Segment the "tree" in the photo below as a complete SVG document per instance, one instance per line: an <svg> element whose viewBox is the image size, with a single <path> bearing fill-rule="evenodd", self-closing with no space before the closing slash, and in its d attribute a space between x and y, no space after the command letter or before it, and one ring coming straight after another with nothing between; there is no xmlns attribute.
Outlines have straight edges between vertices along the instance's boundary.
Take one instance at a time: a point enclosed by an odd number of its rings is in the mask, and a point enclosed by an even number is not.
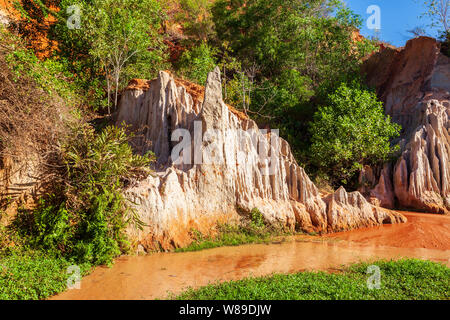
<svg viewBox="0 0 450 320"><path fill-rule="evenodd" d="M450 28L450 0L423 0L424 4L428 9L423 15L431 18L432 22L431 27L438 27L443 33L449 32Z"/></svg>
<svg viewBox="0 0 450 320"><path fill-rule="evenodd" d="M384 162L398 147L391 147L390 140L398 136L401 128L398 124L392 123L389 116L385 116L382 103L377 98L376 94L362 88L357 84L353 84L352 87L342 84L335 92L329 95L329 103L325 106L320 107L314 116L314 120L310 126L312 138L312 144L310 150L310 155L315 165L330 178L330 182L334 184L348 184L363 165L375 165Z"/></svg>
<svg viewBox="0 0 450 320"><path fill-rule="evenodd" d="M219 0L214 5L212 9L218 41L228 41L232 50L241 62L243 71L256 65L258 72L254 80L261 83L267 80L277 85L285 81L290 82L297 82L290 76L308 78L304 83L309 85L305 90L320 91L320 87L324 87L323 92L350 78L357 74L361 59L375 48L370 40L362 39L356 42L352 36L362 23L361 19L339 1L316 0L312 1L300 0ZM265 111L270 112L270 105ZM330 14L336 10L336 15Z"/></svg>
<svg viewBox="0 0 450 320"><path fill-rule="evenodd" d="M412 29L406 31L411 34L415 37L426 36L427 34L426 30L423 27L417 26Z"/></svg>
<svg viewBox="0 0 450 320"><path fill-rule="evenodd" d="M88 47L88 55L99 63L105 77L108 97L108 113L110 113L111 102L110 98L112 92L114 99L113 105L117 107L119 90L131 77L151 77L161 68L165 60L164 46L162 36L159 31L163 15L158 1L154 0L91 0L87 1L70 2L71 6L78 5L81 9L81 28L77 30L70 30L65 32L73 33L69 36L73 41L79 41Z"/></svg>
<svg viewBox="0 0 450 320"><path fill-rule="evenodd" d="M312 1L300 0L219 0L214 5L212 9L217 35L220 41L228 41L232 49L242 60L244 69L256 63L260 66L261 75L270 78L278 76L287 69L296 69L304 75L309 76L316 84L326 79L334 79L345 71L355 67L355 61L368 52L363 47L368 41L353 41L352 36L356 29L361 26L362 20L350 10L338 1L316 0ZM336 11L335 16L331 15L332 11Z"/></svg>
<svg viewBox="0 0 450 320"><path fill-rule="evenodd" d="M292 146L294 150L304 150L309 147L309 136L307 123L311 121L317 105L327 97L327 93L334 90L343 82L349 82L360 75L359 69L363 58L377 48L371 40L355 37L357 30L362 24L362 19L339 1L316 0L219 0L214 3L212 10L218 42L228 42L231 50L241 65L240 73L252 78L252 92L247 92L247 97L252 97L239 105L247 106L246 111L262 126L276 127ZM236 79L246 78L229 72L230 84L236 83ZM307 162L308 154L301 160L300 152L295 155L304 166ZM247 72L256 66L257 73Z"/></svg>

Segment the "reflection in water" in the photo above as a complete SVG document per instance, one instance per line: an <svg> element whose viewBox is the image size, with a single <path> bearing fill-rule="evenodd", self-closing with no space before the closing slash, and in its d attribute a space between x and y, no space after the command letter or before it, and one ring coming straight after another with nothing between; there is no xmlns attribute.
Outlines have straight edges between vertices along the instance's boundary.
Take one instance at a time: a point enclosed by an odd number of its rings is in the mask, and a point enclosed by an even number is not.
<svg viewBox="0 0 450 320"><path fill-rule="evenodd" d="M310 237L298 237L287 243L264 245L248 245L236 247L226 247L197 252L179 253L159 253L147 256L135 257L120 257L112 268L99 267L93 273L82 280L81 290L71 290L55 297L55 299L151 299L167 297L168 292L178 293L187 287L200 287L212 282L240 279L251 276L260 276L275 273L290 273L307 270L330 270L355 262L406 257L425 259L445 263L450 267L449 232L444 235L444 239L435 239L435 233L448 231L450 224L450 217L407 214L409 224L360 230L325 237L313 242ZM422 241L424 237L433 239L430 243ZM437 224L445 230L438 230ZM404 230L417 230L412 233ZM427 229L427 223L433 227ZM338 242L334 239L345 239ZM433 235L428 234L432 229ZM442 240L446 246L442 247ZM418 247L412 247L411 243Z"/></svg>

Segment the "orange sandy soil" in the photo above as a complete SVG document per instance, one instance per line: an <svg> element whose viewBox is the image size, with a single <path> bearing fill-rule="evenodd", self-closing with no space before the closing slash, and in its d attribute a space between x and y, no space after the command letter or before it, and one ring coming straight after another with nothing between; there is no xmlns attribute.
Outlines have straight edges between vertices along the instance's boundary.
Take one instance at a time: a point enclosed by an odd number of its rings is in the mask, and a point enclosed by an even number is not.
<svg viewBox="0 0 450 320"><path fill-rule="evenodd" d="M407 223L396 225L384 225L379 227L359 229L349 232L336 233L325 236L327 238L338 239L355 242L368 245L384 246L406 248L419 248L445 250L450 250L450 216L407 212L402 212L408 219Z"/></svg>
<svg viewBox="0 0 450 320"><path fill-rule="evenodd" d="M25 37L29 48L33 50L38 58L41 59L49 58L57 48L58 46L57 42L49 39L48 36L49 27L58 20L51 14L45 17L35 19L22 25L26 35ZM13 4L15 0L0 0L0 9L3 9L13 20L25 22L26 21L15 8ZM50 3L49 8L55 11L59 11L58 7Z"/></svg>
<svg viewBox="0 0 450 320"><path fill-rule="evenodd" d="M50 299L65 300L75 299L88 300L103 299L120 300L125 299L138 300L143 299L168 298L168 292L178 294L188 287L198 288L213 282L234 280L267 275L274 273L293 273L310 270L323 270L334 272L341 269L343 265L382 259L414 258L430 260L450 265L449 235L450 227L450 217L424 214L406 213L409 222L405 224L393 225L358 230L320 237L302 236L296 237L291 241L279 243L217 248L195 252L177 253L158 253L146 256L130 256L120 257L112 268L99 267L81 281L81 290L69 290Z"/></svg>

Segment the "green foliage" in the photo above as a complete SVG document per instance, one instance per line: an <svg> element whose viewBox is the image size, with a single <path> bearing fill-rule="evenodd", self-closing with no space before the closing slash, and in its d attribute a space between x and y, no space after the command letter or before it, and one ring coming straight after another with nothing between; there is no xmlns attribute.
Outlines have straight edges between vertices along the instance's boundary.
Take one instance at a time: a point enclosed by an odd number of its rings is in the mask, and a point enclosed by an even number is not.
<svg viewBox="0 0 450 320"><path fill-rule="evenodd" d="M194 230L191 232L195 240L187 247L176 249L176 252L188 252L197 251L227 246L237 246L252 243L268 243L275 239L276 235L281 236L281 233L277 234L272 231L264 230L261 228L256 228L249 225L245 227L233 225L220 225L218 228L218 235L214 237L210 236L205 236Z"/></svg>
<svg viewBox="0 0 450 320"><path fill-rule="evenodd" d="M233 78L229 79L223 84L224 90L224 101L229 104L237 108L242 108L242 109L246 108L249 102L250 102L250 98L244 100L244 94L243 87L246 88L249 86L249 79L242 73L234 73Z"/></svg>
<svg viewBox="0 0 450 320"><path fill-rule="evenodd" d="M427 261L415 260L401 260L399 261L381 261L370 264L364 263L352 266L337 274L331 274L323 272L305 272L289 275L279 275L257 278L251 278L238 281L233 281L220 284L212 284L196 290L190 289L175 298L182 300L430 300L439 299L446 300L450 298L448 289L450 285L450 269L444 265ZM366 273L369 265L375 265L379 267L381 272L381 288L370 290L367 285L367 280L370 275Z"/></svg>
<svg viewBox="0 0 450 320"><path fill-rule="evenodd" d="M90 46L88 37L83 34L83 29L69 29L67 25L67 19L69 18L68 7L76 5L75 1L69 0L61 0L59 5L60 9L59 13L54 13L58 18L57 23L51 27L49 37L58 43L58 48L56 54L59 59L74 76L74 82L79 89L83 92L83 96L86 104L96 111L107 106L108 102L107 95L107 88L103 69L98 59L90 54ZM91 2L86 0L86 4Z"/></svg>
<svg viewBox="0 0 450 320"><path fill-rule="evenodd" d="M111 126L104 129L100 134L96 134L92 128L88 126L76 127L63 148L62 155L66 168L59 192L41 201L37 210L32 214L33 218L31 226L28 239L32 245L43 248L51 252L57 252L68 259L83 263L87 262L94 265L111 263L114 258L128 249L128 243L124 231L125 227L131 222L138 227L143 226L122 194L123 188L138 179L150 173L149 164L154 160L150 154L143 156L133 154L124 129Z"/></svg>
<svg viewBox="0 0 450 320"><path fill-rule="evenodd" d="M259 113L265 110L265 114L273 117L278 120L283 119L284 115L296 109L300 106L309 101L314 94L311 80L308 76L303 76L300 72L294 69L290 69L284 71L278 76L272 80L264 80L259 87L254 87L253 94L252 104L259 107ZM283 125L283 121L279 121L277 124Z"/></svg>
<svg viewBox="0 0 450 320"><path fill-rule="evenodd" d="M251 210L250 214L251 220L251 224L252 226L257 228L261 228L265 226L265 221L264 217L260 211L259 209L255 208Z"/></svg>
<svg viewBox="0 0 450 320"><path fill-rule="evenodd" d="M334 93L328 96L329 103L325 106L320 107L314 116L314 120L310 126L312 141L310 155L314 162L322 172L327 173L333 183L349 183L351 178L366 164L374 165L386 160L398 148L390 146L390 140L398 136L400 131L400 126L391 122L390 117L385 116L382 103L378 100L376 94L362 88L355 83L352 88L343 83Z"/></svg>
<svg viewBox="0 0 450 320"><path fill-rule="evenodd" d="M10 249L0 253L0 300L36 300L43 299L67 289L67 280L69 276L66 271L67 267L70 265L66 260L46 255L38 251Z"/></svg>
<svg viewBox="0 0 450 320"><path fill-rule="evenodd" d="M261 74L268 78L279 75L286 70L294 69L309 77L316 84L326 80L334 80L341 78L342 74L354 69L360 57L364 56L370 48L369 42L354 43L351 38L352 32L361 25L361 20L348 9L339 5L336 1L330 2L321 0L311 1L259 0L245 1L241 1L221 0L216 2L212 9L218 38L229 42L233 50L243 62L245 69L255 63L260 67ZM338 14L334 17L329 15L332 11L338 9Z"/></svg>
<svg viewBox="0 0 450 320"><path fill-rule="evenodd" d="M106 92L108 101L102 103L110 106L111 102L108 98L114 93L113 101L116 107L118 100L118 92L133 77L150 78L154 76L158 70L164 69L166 57L164 50L163 37L159 32L163 16L159 2L155 0L98 0L82 1L62 0L60 5L62 13L58 22L53 31L54 37L60 45L60 54L67 58L74 73L80 76L80 81L89 95L97 99ZM81 8L81 29L67 29L67 19L63 18L66 13L68 6L77 5Z"/></svg>
<svg viewBox="0 0 450 320"><path fill-rule="evenodd" d="M359 80L359 70L363 57L376 49L374 42L366 39L354 41L354 32L362 25L362 19L339 1L255 0L246 1L218 0L212 8L218 43L224 42L229 44L229 51L240 63L240 69L228 73L224 81L227 86L227 101L242 109L262 126L280 129L280 133L291 145L297 160L311 172L310 156L304 151L309 148L311 138L308 129L308 125L319 105L325 101L329 92L334 90L343 82L350 83L355 79Z"/></svg>
<svg viewBox="0 0 450 320"><path fill-rule="evenodd" d="M67 272L67 268L72 264L68 261L50 252L46 253L28 248L24 244L24 239L10 228L0 227L0 300L33 300L44 299L61 292L67 289L67 280L71 274ZM80 276L89 272L91 266L87 263L78 265L80 269Z"/></svg>
<svg viewBox="0 0 450 320"><path fill-rule="evenodd" d="M3 44L8 46L9 53L6 56L6 60L17 81L21 77L27 77L33 79L37 85L49 94L53 96L57 95L65 99L66 103L75 103L79 101L80 97L77 92L76 87L73 82L74 78L72 74L66 69L63 63L55 59L49 59L42 61L38 59L32 50L26 49L21 40L5 30L0 30L0 40Z"/></svg>
<svg viewBox="0 0 450 320"><path fill-rule="evenodd" d="M198 83L198 84L205 85L208 73L214 68L216 64L215 55L216 54L215 50L210 47L206 42L202 42L199 46L196 46L189 50L184 52L181 57L179 63L179 69L182 74L189 79Z"/></svg>
<svg viewBox="0 0 450 320"><path fill-rule="evenodd" d="M118 91L130 78L138 76L143 77L149 77L160 69L164 60L162 37L158 32L160 26L162 13L159 4L156 0L92 0L91 5L84 5L82 11L84 16L82 32L87 39L90 46L90 54L99 61L105 72L108 89L113 84L115 93L114 105L117 106Z"/></svg>

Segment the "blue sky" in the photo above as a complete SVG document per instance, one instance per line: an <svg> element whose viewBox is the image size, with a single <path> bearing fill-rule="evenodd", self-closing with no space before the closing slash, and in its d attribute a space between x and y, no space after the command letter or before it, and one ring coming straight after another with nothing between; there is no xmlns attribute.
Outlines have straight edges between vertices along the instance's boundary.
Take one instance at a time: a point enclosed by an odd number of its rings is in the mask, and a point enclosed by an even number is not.
<svg viewBox="0 0 450 320"><path fill-rule="evenodd" d="M375 31L367 29L367 20L371 14L366 14L367 8L371 5L379 5L381 13L381 24L380 39L388 42L396 46L404 46L407 40L414 36L406 31L417 27L422 27L426 29L431 36L436 36L435 31L429 28L430 21L419 17L426 10L422 0L343 0L350 8L364 18L364 25L360 33L365 36L373 36Z"/></svg>

